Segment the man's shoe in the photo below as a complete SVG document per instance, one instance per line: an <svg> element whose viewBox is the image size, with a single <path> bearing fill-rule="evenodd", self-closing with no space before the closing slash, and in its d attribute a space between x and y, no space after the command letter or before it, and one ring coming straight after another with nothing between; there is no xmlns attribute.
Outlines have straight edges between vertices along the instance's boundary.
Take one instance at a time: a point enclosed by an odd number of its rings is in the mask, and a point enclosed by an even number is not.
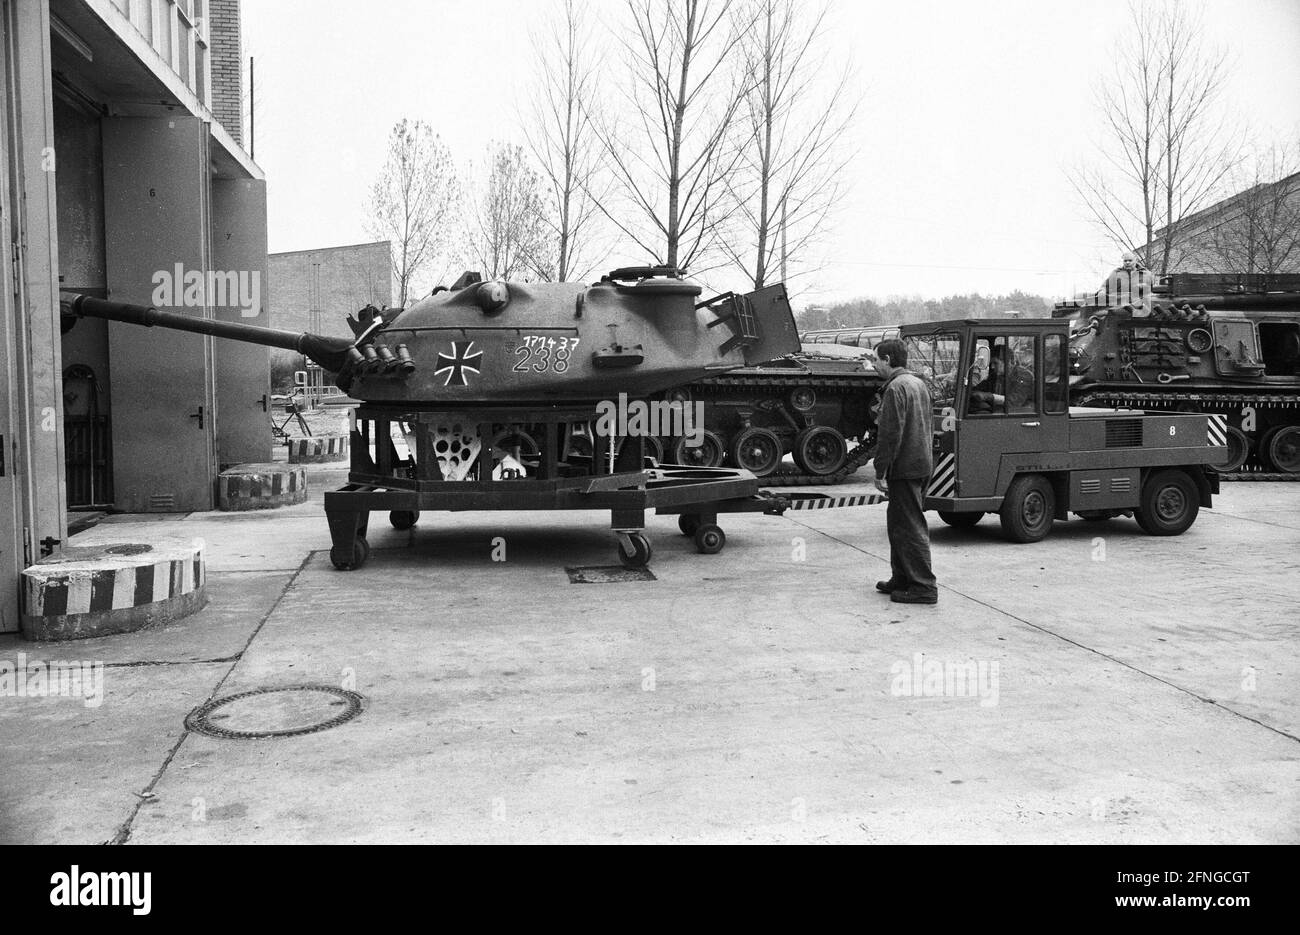
<svg viewBox="0 0 1300 935"><path fill-rule="evenodd" d="M902 589L902 586L895 583L893 579L877 581L875 587L877 591L888 594Z"/></svg>
<svg viewBox="0 0 1300 935"><path fill-rule="evenodd" d="M899 603L922 604L937 604L937 594L930 594L918 593L905 589L891 591L891 601Z"/></svg>

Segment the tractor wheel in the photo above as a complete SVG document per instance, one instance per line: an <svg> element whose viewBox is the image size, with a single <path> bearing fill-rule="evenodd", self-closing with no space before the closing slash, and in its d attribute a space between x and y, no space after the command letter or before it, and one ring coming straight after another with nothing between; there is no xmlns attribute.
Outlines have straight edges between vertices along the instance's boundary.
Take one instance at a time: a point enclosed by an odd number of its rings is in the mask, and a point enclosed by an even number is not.
<svg viewBox="0 0 1300 935"><path fill-rule="evenodd" d="M739 432L731 441L729 452L733 464L737 467L748 470L756 476L761 477L769 475L779 466L784 452L781 441L775 433L767 429L752 426Z"/></svg>
<svg viewBox="0 0 1300 935"><path fill-rule="evenodd" d="M999 516L1003 531L1011 541L1022 543L1036 542L1046 537L1052 529L1055 512L1055 494L1049 481L1041 475L1028 474L1015 477L1007 492Z"/></svg>
<svg viewBox="0 0 1300 935"><path fill-rule="evenodd" d="M941 511L937 512L941 521L947 525L956 528L968 528L977 525L984 515L984 511L963 512Z"/></svg>
<svg viewBox="0 0 1300 935"><path fill-rule="evenodd" d="M803 429L796 438L793 451L795 462L804 473L819 476L826 476L834 473L842 467L847 457L847 446L843 435L837 430L828 426L814 426Z"/></svg>
<svg viewBox="0 0 1300 935"><path fill-rule="evenodd" d="M672 451L674 464L700 468L712 468L720 465L725 455L725 449L721 440L717 434L709 430L703 430L699 445L689 445L687 436L683 436L675 440Z"/></svg>
<svg viewBox="0 0 1300 935"><path fill-rule="evenodd" d="M1173 469L1157 472L1149 478L1143 488L1140 506L1135 515L1139 524L1144 531L1151 535L1170 536L1181 534L1194 523L1199 511L1199 495L1194 481L1183 470Z"/></svg>
<svg viewBox="0 0 1300 935"><path fill-rule="evenodd" d="M684 536L693 537L696 531L701 525L701 520L700 515L684 513L679 515L678 523L679 529Z"/></svg>

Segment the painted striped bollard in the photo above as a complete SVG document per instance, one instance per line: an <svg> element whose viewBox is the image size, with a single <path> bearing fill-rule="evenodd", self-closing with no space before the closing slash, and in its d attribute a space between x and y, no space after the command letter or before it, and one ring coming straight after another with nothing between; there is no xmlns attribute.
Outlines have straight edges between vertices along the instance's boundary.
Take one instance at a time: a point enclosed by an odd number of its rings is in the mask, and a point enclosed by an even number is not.
<svg viewBox="0 0 1300 935"><path fill-rule="evenodd" d="M344 435L334 435L330 436L316 436L305 438L295 438L289 441L288 460L290 464L337 462L346 461L349 456L348 437Z"/></svg>
<svg viewBox="0 0 1300 935"><path fill-rule="evenodd" d="M85 547L68 547L22 571L22 632L28 639L45 641L89 638L138 630L155 624L180 619L202 608L206 602L206 575L202 541L173 539L149 543L114 543Z"/></svg>
<svg viewBox="0 0 1300 935"><path fill-rule="evenodd" d="M243 511L273 508L301 503L307 499L307 480L305 468L288 466L278 463L241 464L225 470L218 476L217 508L222 511Z"/></svg>

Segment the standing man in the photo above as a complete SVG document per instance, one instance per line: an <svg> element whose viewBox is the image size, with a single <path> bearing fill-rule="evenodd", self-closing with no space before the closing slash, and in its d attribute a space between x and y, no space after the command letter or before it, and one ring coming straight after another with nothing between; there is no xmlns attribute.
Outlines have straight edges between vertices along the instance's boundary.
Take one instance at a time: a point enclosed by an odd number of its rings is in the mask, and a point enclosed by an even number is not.
<svg viewBox="0 0 1300 935"><path fill-rule="evenodd" d="M928 527L923 508L925 495L932 469L932 404L928 389L919 377L907 370L907 349L900 340L887 340L878 345L874 369L885 381L877 424L876 487L889 496L887 511L887 527L890 546L891 578L876 583L876 590L890 594L892 601L902 603L937 604L937 583L932 571Z"/></svg>

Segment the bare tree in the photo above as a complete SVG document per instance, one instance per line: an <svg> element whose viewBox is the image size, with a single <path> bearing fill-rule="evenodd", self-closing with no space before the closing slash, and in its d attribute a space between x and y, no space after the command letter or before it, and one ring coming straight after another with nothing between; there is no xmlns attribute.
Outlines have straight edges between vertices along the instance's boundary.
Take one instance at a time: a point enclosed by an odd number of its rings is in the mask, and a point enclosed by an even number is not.
<svg viewBox="0 0 1300 935"><path fill-rule="evenodd" d="M522 146L501 143L489 150L487 175L481 191L473 194L466 211L465 258L488 278L513 278L526 271L547 279L554 278L555 264L550 252L547 219L550 213L541 176L528 164Z"/></svg>
<svg viewBox="0 0 1300 935"><path fill-rule="evenodd" d="M1223 272L1272 274L1296 271L1300 266L1300 150L1274 145L1257 153L1247 170L1236 173L1234 186L1241 192L1225 202L1208 222L1207 237L1214 260Z"/></svg>
<svg viewBox="0 0 1300 935"><path fill-rule="evenodd" d="M758 0L756 19L746 31L742 45L750 86L739 115L743 127L741 161L727 184L737 206L737 238L720 245L733 264L759 289L776 269L782 281L789 280L788 263L798 262L820 233L844 189L842 173L850 157L841 141L857 107L849 96L847 70L828 86L820 80L824 69L826 5L810 13L797 0Z"/></svg>
<svg viewBox="0 0 1300 935"><path fill-rule="evenodd" d="M397 307L404 307L421 275L447 247L446 232L453 227L451 220L459 199L459 183L449 150L425 122L402 119L395 125L390 135L387 161L372 189L366 227L371 237L391 241L393 272L397 288Z"/></svg>
<svg viewBox="0 0 1300 935"><path fill-rule="evenodd" d="M597 201L608 197L608 175L602 171L602 149L593 124L600 98L597 48L590 26L591 14L588 0L562 0L554 18L534 37L536 79L528 103L529 113L523 122L530 151L540 168L554 201L555 213L547 216L555 268L549 277L561 281L585 279L602 256L602 237L597 229L601 217Z"/></svg>
<svg viewBox="0 0 1300 935"><path fill-rule="evenodd" d="M736 207L727 195L726 180L739 161L742 150L734 143L735 117L748 89L743 68L733 67L746 23L734 15L739 8L732 0L626 0L632 26L624 43L628 76L621 122L600 124L597 132L616 180L617 196L598 201L603 214L656 263L679 268L693 267L712 252Z"/></svg>
<svg viewBox="0 0 1300 935"><path fill-rule="evenodd" d="M1135 253L1149 269L1164 275L1185 256L1182 220L1207 206L1222 188L1226 176L1236 162L1237 140L1221 118L1218 103L1227 75L1226 53L1204 42L1202 22L1185 4L1163 0L1135 0L1130 9L1130 24L1115 47L1114 72L1097 89L1103 129L1096 135L1102 161L1074 172L1071 181L1098 225L1119 248Z"/></svg>

